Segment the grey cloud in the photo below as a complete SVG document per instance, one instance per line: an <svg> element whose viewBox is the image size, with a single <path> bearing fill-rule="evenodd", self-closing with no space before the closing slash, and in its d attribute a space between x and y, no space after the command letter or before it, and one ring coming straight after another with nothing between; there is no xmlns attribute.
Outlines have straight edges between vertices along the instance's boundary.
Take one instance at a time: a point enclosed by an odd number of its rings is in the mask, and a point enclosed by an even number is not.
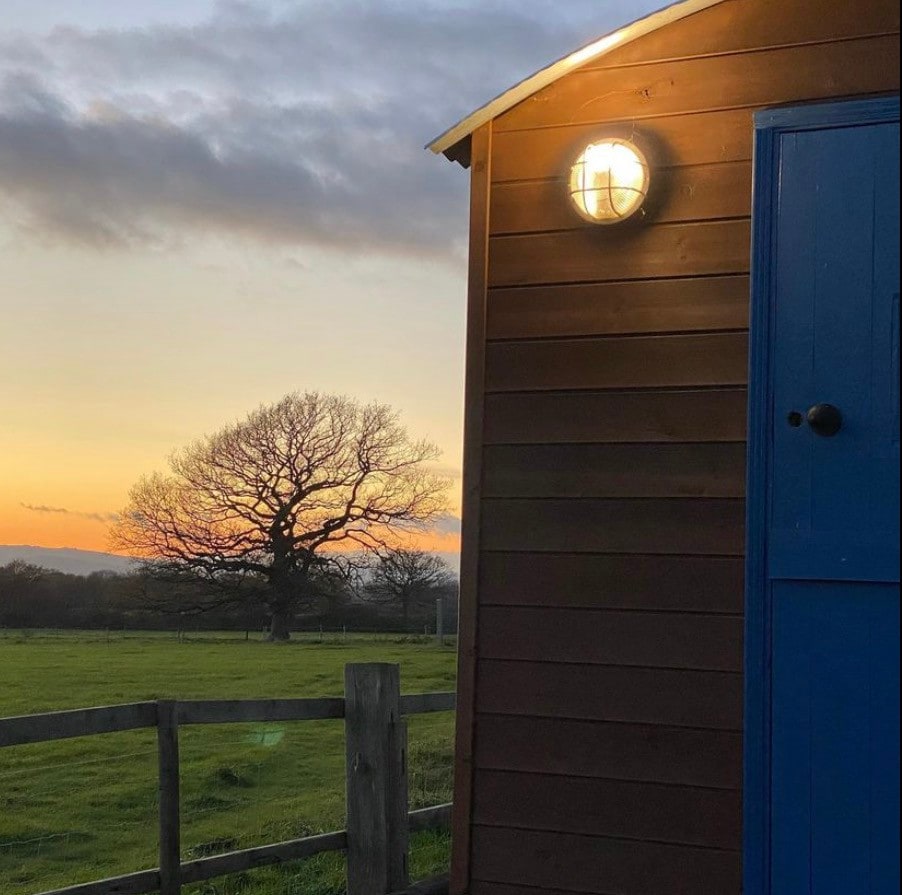
<svg viewBox="0 0 902 895"><path fill-rule="evenodd" d="M456 535L461 533L462 527L462 520L455 516L447 515L438 519L435 523L433 527L436 532L443 535Z"/></svg>
<svg viewBox="0 0 902 895"><path fill-rule="evenodd" d="M477 104L541 64L637 14L635 2L611 2L599 17L596 2L577 0L562 18L554 4L436 0L404 3L393 0L311 0L305 4L227 2L204 25L93 32L61 27L41 40L0 43L0 203L25 226L42 235L102 247L171 240L185 233L226 233L273 243L451 256L465 231L466 191L460 173L423 153L422 144Z"/></svg>
<svg viewBox="0 0 902 895"><path fill-rule="evenodd" d="M66 515L106 524L112 523L118 521L119 517L116 513L105 513L74 511L65 508L42 505L35 505L22 503L21 507L29 511L41 514L58 515Z"/></svg>

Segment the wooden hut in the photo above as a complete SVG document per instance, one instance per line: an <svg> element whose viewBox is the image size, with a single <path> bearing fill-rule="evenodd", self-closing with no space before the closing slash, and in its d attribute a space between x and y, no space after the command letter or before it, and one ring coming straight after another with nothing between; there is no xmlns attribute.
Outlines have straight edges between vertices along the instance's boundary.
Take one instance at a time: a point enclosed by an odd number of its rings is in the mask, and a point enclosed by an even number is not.
<svg viewBox="0 0 902 895"><path fill-rule="evenodd" d="M459 717L452 895L736 895L889 895L899 890L899 12L896 0L687 0L596 42L520 84L450 130L429 147L472 170Z"/></svg>

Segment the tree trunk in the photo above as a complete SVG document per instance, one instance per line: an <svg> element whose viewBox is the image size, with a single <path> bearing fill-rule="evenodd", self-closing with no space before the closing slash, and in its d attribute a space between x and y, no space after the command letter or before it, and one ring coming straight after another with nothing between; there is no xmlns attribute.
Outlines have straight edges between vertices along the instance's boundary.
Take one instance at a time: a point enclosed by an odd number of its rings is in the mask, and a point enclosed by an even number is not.
<svg viewBox="0 0 902 895"><path fill-rule="evenodd" d="M287 642L291 640L290 621L290 615L288 611L283 608L272 608L271 614L270 634L268 640L271 642Z"/></svg>

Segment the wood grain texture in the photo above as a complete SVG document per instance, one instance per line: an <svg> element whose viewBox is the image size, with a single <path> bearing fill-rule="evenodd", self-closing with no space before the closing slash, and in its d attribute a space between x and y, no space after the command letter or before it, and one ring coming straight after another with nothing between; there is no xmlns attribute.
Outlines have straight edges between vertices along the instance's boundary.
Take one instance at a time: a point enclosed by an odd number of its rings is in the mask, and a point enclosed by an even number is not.
<svg viewBox="0 0 902 895"><path fill-rule="evenodd" d="M602 70L583 69L559 80L495 120L496 132L571 124L746 107L759 107L793 100L798 102L894 91L899 90L899 39L893 35L838 42L781 48L762 51Z"/></svg>
<svg viewBox="0 0 902 895"><path fill-rule="evenodd" d="M6 718L0 719L0 747L22 745L154 727L157 725L158 709L155 701L117 706L89 708Z"/></svg>
<svg viewBox="0 0 902 895"><path fill-rule="evenodd" d="M348 844L346 832L336 832L298 840L248 849L188 862L182 865L182 875L185 883L196 883L228 875L269 866L286 864L290 862L303 860L323 853L346 850Z"/></svg>
<svg viewBox="0 0 902 895"><path fill-rule="evenodd" d="M700 499L632 500L500 500L486 500L483 505L483 549L493 551L536 552L569 552L682 555L741 556L744 551L744 506L742 501Z"/></svg>
<svg viewBox="0 0 902 895"><path fill-rule="evenodd" d="M158 870L149 870L53 890L42 893L42 895L145 895L160 891L160 875Z"/></svg>
<svg viewBox="0 0 902 895"><path fill-rule="evenodd" d="M531 553L486 553L482 562L480 597L482 606L521 606L626 609L742 614L744 597L744 561L742 557L726 558L676 556L632 556Z"/></svg>
<svg viewBox="0 0 902 895"><path fill-rule="evenodd" d="M177 703L178 722L182 725L202 725L211 724L285 722L327 719L339 719L344 717L345 706L343 698L320 698L316 699L290 699L199 701L185 701Z"/></svg>
<svg viewBox="0 0 902 895"><path fill-rule="evenodd" d="M654 892L675 895L738 895L741 888L740 856L736 853L677 846L590 837L479 827L474 836L473 872L474 878L491 880L506 879L513 883L534 884L541 887L569 887L589 895L649 895Z"/></svg>
<svg viewBox="0 0 902 895"><path fill-rule="evenodd" d="M409 832L406 760L407 738L405 721L401 721L400 666L383 664L346 665L345 678L346 716L345 720L347 793L347 895L378 895L404 888L409 882L407 865Z"/></svg>
<svg viewBox="0 0 902 895"><path fill-rule="evenodd" d="M632 444L628 445L577 445L491 446L486 448L484 460L485 472L484 493L486 497L636 497L743 497L745 492L745 447L741 444Z"/></svg>
<svg viewBox="0 0 902 895"><path fill-rule="evenodd" d="M747 393L743 387L719 390L646 392L495 394L486 399L485 444L628 443L745 442L747 427L746 417Z"/></svg>
<svg viewBox="0 0 902 895"><path fill-rule="evenodd" d="M732 221L644 226L639 222L628 222L618 227L594 227L547 234L493 237L490 244L489 281L490 287L502 287L693 276L749 273L751 227L747 220Z"/></svg>
<svg viewBox="0 0 902 895"><path fill-rule="evenodd" d="M479 825L541 831L546 830L582 835L621 838L708 847L737 851L741 849L741 798L737 792L709 790L638 783L504 772L482 771L477 776L474 822Z"/></svg>
<svg viewBox="0 0 902 895"><path fill-rule="evenodd" d="M181 838L179 732L177 703L169 701L160 701L157 707L158 714L157 725L159 766L158 771L159 837L159 857L160 895L181 895Z"/></svg>
<svg viewBox="0 0 902 895"><path fill-rule="evenodd" d="M661 613L532 608L484 607L481 613L479 649L481 658L494 659L563 662L734 672L742 671L742 620L732 616L709 616Z"/></svg>
<svg viewBox="0 0 902 895"><path fill-rule="evenodd" d="M753 3L746 0L733 0L687 18L617 49L585 67L607 68L669 60L746 52L771 47L839 40L898 33L900 24L899 5L893 0L870 0L866 3L850 2L834 2L826 15L822 0L757 0Z"/></svg>
<svg viewBox="0 0 902 895"><path fill-rule="evenodd" d="M597 779L611 779L705 787L740 791L742 774L742 735L730 732L550 719L478 715L479 734L476 758L478 768L573 776Z"/></svg>
<svg viewBox="0 0 902 895"><path fill-rule="evenodd" d="M465 895L470 881L469 871L472 787L472 758L474 746L474 712L476 685L476 641L478 622L478 583L481 552L480 537L482 469L482 455L484 436L486 316L489 207L493 129L490 124L474 133L471 143L472 163L470 206L470 230L464 435L464 457L460 575L460 602L458 634L458 706L456 724L453 840L450 881L451 895Z"/></svg>
<svg viewBox="0 0 902 895"><path fill-rule="evenodd" d="M740 731L744 720L741 674L583 665L482 659L479 673L484 683L479 695L478 710L483 714L536 716L555 718L707 728Z"/></svg>
<svg viewBox="0 0 902 895"><path fill-rule="evenodd" d="M748 328L750 283L746 275L728 277L716 277L498 289L493 290L488 304L487 333L491 340L652 333L731 330Z"/></svg>
<svg viewBox="0 0 902 895"><path fill-rule="evenodd" d="M747 217L751 214L751 168L746 162L718 165L656 170L649 195L642 212L642 222L647 226L653 224ZM492 192L491 230L493 235L504 235L584 228L591 228L574 211L570 198L568 180L563 178L537 182L496 184Z"/></svg>
<svg viewBox="0 0 902 895"><path fill-rule="evenodd" d="M753 123L753 110L742 109L669 116L636 121L627 116L624 120L575 125L562 123L559 127L494 134L493 171L494 182L547 179L558 179L567 171L588 143L606 136L631 136L648 151L657 168L672 168L738 162L747 162L751 168Z"/></svg>
<svg viewBox="0 0 902 895"><path fill-rule="evenodd" d="M486 348L486 388L491 392L607 389L716 386L744 386L748 379L748 334L744 333L704 334L493 343Z"/></svg>

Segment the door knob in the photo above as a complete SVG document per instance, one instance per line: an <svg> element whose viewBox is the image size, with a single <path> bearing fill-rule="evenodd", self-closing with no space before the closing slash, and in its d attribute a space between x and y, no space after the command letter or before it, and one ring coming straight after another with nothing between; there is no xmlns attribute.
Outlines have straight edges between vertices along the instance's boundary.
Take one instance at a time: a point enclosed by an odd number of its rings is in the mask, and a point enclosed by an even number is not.
<svg viewBox="0 0 902 895"><path fill-rule="evenodd" d="M842 413L836 406L826 403L814 405L807 413L807 422L814 433L822 437L834 437L842 430L844 421Z"/></svg>

